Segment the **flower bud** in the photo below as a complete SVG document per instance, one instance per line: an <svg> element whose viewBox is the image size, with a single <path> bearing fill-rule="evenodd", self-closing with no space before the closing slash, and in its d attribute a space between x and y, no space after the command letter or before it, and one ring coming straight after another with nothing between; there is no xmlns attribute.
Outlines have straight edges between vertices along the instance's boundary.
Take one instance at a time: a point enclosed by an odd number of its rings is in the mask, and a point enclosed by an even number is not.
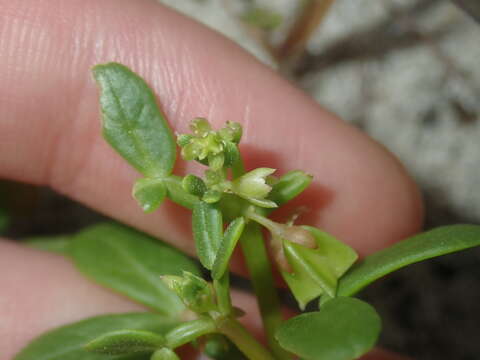
<svg viewBox="0 0 480 360"><path fill-rule="evenodd" d="M173 275L165 275L161 277L163 282L173 291L178 295L187 308L198 313L203 313L216 309L214 292L210 284L203 279L185 270L182 277Z"/></svg>
<svg viewBox="0 0 480 360"><path fill-rule="evenodd" d="M258 206L265 207L276 207L275 203L269 200L265 199L271 190L273 188L266 183L266 178L275 171L275 169L267 168L257 168L232 181L231 186L231 191L241 197L249 201Z"/></svg>
<svg viewBox="0 0 480 360"><path fill-rule="evenodd" d="M182 186L184 190L193 195L200 197L202 197L207 190L207 188L203 180L200 178L192 174L188 174L183 178L182 182Z"/></svg>
<svg viewBox="0 0 480 360"><path fill-rule="evenodd" d="M163 348L154 352L151 357L150 360L180 360L180 359L173 350L172 350L168 348Z"/></svg>

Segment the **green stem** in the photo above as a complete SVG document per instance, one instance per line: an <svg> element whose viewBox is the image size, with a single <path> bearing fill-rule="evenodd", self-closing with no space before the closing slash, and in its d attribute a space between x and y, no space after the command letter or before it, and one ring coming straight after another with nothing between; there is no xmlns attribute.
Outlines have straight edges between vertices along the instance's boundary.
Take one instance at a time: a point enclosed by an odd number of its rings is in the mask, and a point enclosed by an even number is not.
<svg viewBox="0 0 480 360"><path fill-rule="evenodd" d="M228 271L218 280L214 280L213 285L216 293L219 310L222 315L228 315L231 313L232 307L230 295L229 279L229 275Z"/></svg>
<svg viewBox="0 0 480 360"><path fill-rule="evenodd" d="M167 346L173 349L177 347L181 346L192 341L198 337L214 332L216 332L216 326L213 320L209 318L201 318L199 319L182 323L168 332L165 336Z"/></svg>
<svg viewBox="0 0 480 360"><path fill-rule="evenodd" d="M275 360L276 358L271 355L237 320L231 318L227 318L222 320L218 327L218 330L229 338L245 356L252 360Z"/></svg>
<svg viewBox="0 0 480 360"><path fill-rule="evenodd" d="M286 351L280 347L275 338L275 334L282 321L281 307L270 263L262 234L260 228L257 224L251 222L247 224L240 240L242 250L251 279L262 319L268 342L277 359L291 359ZM240 159L232 170L234 178L241 176L245 171L242 163Z"/></svg>

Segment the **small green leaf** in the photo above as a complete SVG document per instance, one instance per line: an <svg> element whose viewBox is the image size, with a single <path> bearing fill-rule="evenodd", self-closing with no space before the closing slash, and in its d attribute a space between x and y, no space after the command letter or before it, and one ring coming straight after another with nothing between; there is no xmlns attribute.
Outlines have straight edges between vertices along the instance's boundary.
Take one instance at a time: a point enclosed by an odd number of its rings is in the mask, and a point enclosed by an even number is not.
<svg viewBox="0 0 480 360"><path fill-rule="evenodd" d="M99 283L125 295L164 314L176 315L185 308L179 298L163 284L159 276L168 274L181 275L184 269L198 275L198 269L190 259L176 250L144 234L122 225L113 223L106 223L90 227L73 237L71 249L71 254L77 267L86 275Z"/></svg>
<svg viewBox="0 0 480 360"><path fill-rule="evenodd" d="M315 240L316 248L311 248L289 241L284 241L284 251L289 263L293 269L293 273L281 272L284 278L295 297L302 311L308 302L325 293L330 297L334 297L337 290L337 281L354 263L358 257L355 251L332 236L316 228L309 226L302 226Z"/></svg>
<svg viewBox="0 0 480 360"><path fill-rule="evenodd" d="M34 237L23 239L24 243L28 246L41 250L53 252L61 254L68 254L69 250L69 246L72 240L72 236L66 235L59 235L57 236L44 236Z"/></svg>
<svg viewBox="0 0 480 360"><path fill-rule="evenodd" d="M162 179L143 178L136 181L133 189L132 194L142 208L145 212L150 213L156 210L160 205L163 201L166 195L167 191Z"/></svg>
<svg viewBox="0 0 480 360"><path fill-rule="evenodd" d="M123 314L100 316L87 319L82 321L57 328L46 333L35 339L13 358L16 360L106 360L110 359L135 360L148 360L149 356L142 354L138 354L131 356L109 357L104 355L87 352L84 348L85 344L105 333L123 328L147 330L163 334L178 325L178 321L158 315L150 313L129 313Z"/></svg>
<svg viewBox="0 0 480 360"><path fill-rule="evenodd" d="M169 199L178 204L189 209L193 209L194 205L199 201L198 197L191 194L184 190L182 186L182 178L174 175L170 175L164 179L164 183L167 189L167 195Z"/></svg>
<svg viewBox="0 0 480 360"><path fill-rule="evenodd" d="M123 65L116 63L109 63L102 65L98 65L93 68L93 74L101 90L100 99L103 123L103 134L105 138L115 150L140 172L147 177L161 177L171 173L176 159L176 147L173 135L163 115L157 106L155 96L144 80Z"/></svg>
<svg viewBox="0 0 480 360"><path fill-rule="evenodd" d="M282 347L307 360L351 360L356 359L370 350L375 344L381 329L381 320L373 307L363 301L353 298L344 298L340 297L331 300L323 306L319 312L306 313L288 320L282 324L276 334L277 339Z"/></svg>
<svg viewBox="0 0 480 360"><path fill-rule="evenodd" d="M200 201L193 208L192 222L193 234L195 241L198 256L200 261L205 268L211 270L221 243L223 235L223 228L222 213L215 204L210 204Z"/></svg>
<svg viewBox="0 0 480 360"><path fill-rule="evenodd" d="M88 351L101 354L112 355L128 355L140 352L153 352L165 344L165 340L163 336L159 334L150 331L125 329L126 330L117 330L103 334L86 344L84 348Z"/></svg>
<svg viewBox="0 0 480 360"><path fill-rule="evenodd" d="M399 242L392 246L367 257L360 263L354 266L340 281L338 291L338 295L343 296L350 296L356 293L372 282L396 270L411 264L439 256L459 251L480 245L480 226L476 225L454 225L441 227L425 232Z"/></svg>
<svg viewBox="0 0 480 360"><path fill-rule="evenodd" d="M159 350L158 350L154 353L150 359L151 360L180 360L180 358L176 355L174 351L168 348L163 348Z"/></svg>
<svg viewBox="0 0 480 360"><path fill-rule="evenodd" d="M299 281L303 275L310 280L311 280L323 291L325 292L330 296L334 298L337 284L337 277L332 272L329 266L325 266L326 259L312 249L306 247L289 241L284 241L283 244L285 254L289 263L292 266L294 275L285 272L281 272L284 276L289 284L292 280L288 280L293 277L293 281Z"/></svg>
<svg viewBox="0 0 480 360"><path fill-rule="evenodd" d="M275 202L279 206L284 204L291 200L297 196L301 193L309 186L312 181L313 177L305 172L299 170L295 170L287 173L282 176L273 186L268 198Z"/></svg>
<svg viewBox="0 0 480 360"><path fill-rule="evenodd" d="M221 200L223 194L219 191L211 189L205 192L202 198L202 201L211 204L215 203Z"/></svg>
<svg viewBox="0 0 480 360"><path fill-rule="evenodd" d="M350 247L329 234L314 227L310 226L301 226L310 232L314 236L317 246L316 251L324 257L336 277L341 277L355 262L358 258L357 253Z"/></svg>
<svg viewBox="0 0 480 360"><path fill-rule="evenodd" d="M224 234L223 239L213 265L212 270L212 277L217 280L221 278L227 270L230 258L235 248L237 243L241 236L245 227L245 220L243 217L239 217L230 223Z"/></svg>

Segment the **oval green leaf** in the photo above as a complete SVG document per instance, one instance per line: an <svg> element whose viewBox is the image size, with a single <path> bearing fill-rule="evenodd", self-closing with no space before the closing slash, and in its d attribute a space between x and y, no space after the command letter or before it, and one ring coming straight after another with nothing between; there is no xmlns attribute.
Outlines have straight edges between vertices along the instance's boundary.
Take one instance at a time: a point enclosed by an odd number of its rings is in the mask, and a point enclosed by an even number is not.
<svg viewBox="0 0 480 360"><path fill-rule="evenodd" d="M184 207L189 209L193 209L194 205L199 201L198 197L189 193L185 191L182 185L182 178L178 176L174 175L170 175L164 179L164 184L166 185L168 198L174 202Z"/></svg>
<svg viewBox="0 0 480 360"><path fill-rule="evenodd" d="M132 299L164 314L176 315L184 309L182 302L160 279L160 275L181 275L183 270L199 275L199 271L193 261L178 251L147 235L122 225L114 223L107 223L93 226L77 234L73 239L70 252L77 267L86 275L97 282L121 293Z"/></svg>
<svg viewBox="0 0 480 360"><path fill-rule="evenodd" d="M282 176L273 186L268 198L275 202L279 206L284 204L293 199L304 191L310 184L312 180L312 176L302 171L298 170L294 170L287 173Z"/></svg>
<svg viewBox="0 0 480 360"><path fill-rule="evenodd" d="M94 317L58 328L48 332L35 339L13 358L16 360L109 360L117 359L128 360L148 360L150 355L142 354L138 354L126 356L117 356L113 357L100 354L90 353L84 349L85 344L105 333L123 328L147 330L163 334L178 325L178 321L158 315L150 313L127 313Z"/></svg>
<svg viewBox="0 0 480 360"><path fill-rule="evenodd" d="M206 203L202 201L198 201L193 208L192 221L193 234L195 241L197 253L200 261L205 268L211 270L221 243L223 235L223 225L222 214L217 205Z"/></svg>
<svg viewBox="0 0 480 360"><path fill-rule="evenodd" d="M176 159L176 146L172 132L158 107L153 93L144 80L123 65L116 63L109 63L102 65L98 65L93 68L93 74L101 90L100 100L103 124L103 136L118 153L140 172L148 177L161 177L171 173Z"/></svg>
<svg viewBox="0 0 480 360"><path fill-rule="evenodd" d="M143 352L151 352L151 353L160 348L165 344L165 338L161 335L150 331L126 329L113 331L103 334L89 342L84 346L85 350L96 353L110 355L128 355Z"/></svg>
<svg viewBox="0 0 480 360"><path fill-rule="evenodd" d="M454 225L441 227L422 233L402 241L388 248L367 257L360 263L352 267L340 280L338 290L338 296L351 296L378 279L396 270L411 264L439 256L459 251L480 245L480 226L476 225Z"/></svg>
<svg viewBox="0 0 480 360"><path fill-rule="evenodd" d="M138 202L141 207L146 213L150 213L156 210L160 205L163 201L166 195L167 191L162 179L143 178L136 181L132 191L132 194Z"/></svg>
<svg viewBox="0 0 480 360"><path fill-rule="evenodd" d="M239 217L230 223L226 230L221 244L218 252L215 259L212 269L212 277L217 280L219 280L227 270L230 258L235 248L237 243L241 236L245 227L245 220L243 217Z"/></svg>
<svg viewBox="0 0 480 360"><path fill-rule="evenodd" d="M358 299L340 297L331 300L323 306L319 312L306 313L288 320L282 324L276 334L277 339L282 347L306 360L351 360L356 359L370 350L375 344L381 329L381 320L375 309L368 304Z"/></svg>

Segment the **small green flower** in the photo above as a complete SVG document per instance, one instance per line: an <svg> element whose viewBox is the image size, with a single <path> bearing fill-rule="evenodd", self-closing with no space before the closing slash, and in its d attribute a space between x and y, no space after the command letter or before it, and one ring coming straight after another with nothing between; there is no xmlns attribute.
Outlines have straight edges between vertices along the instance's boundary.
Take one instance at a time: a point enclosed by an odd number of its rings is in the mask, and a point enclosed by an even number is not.
<svg viewBox="0 0 480 360"><path fill-rule="evenodd" d="M267 182L267 177L277 170L269 168L257 168L232 181L230 190L237 195L260 207L271 208L278 207L273 201L266 199L267 196L272 189L272 188Z"/></svg>
<svg viewBox="0 0 480 360"><path fill-rule="evenodd" d="M207 165L213 170L220 170L224 167L231 167L239 159L239 154L237 145L240 140L242 133L242 129L240 124L227 121L227 125L219 131L214 131L206 119L202 118L197 118L191 121L190 128L194 134L181 134L177 136L177 143L182 148L181 153L182 157L188 161L195 160Z"/></svg>

